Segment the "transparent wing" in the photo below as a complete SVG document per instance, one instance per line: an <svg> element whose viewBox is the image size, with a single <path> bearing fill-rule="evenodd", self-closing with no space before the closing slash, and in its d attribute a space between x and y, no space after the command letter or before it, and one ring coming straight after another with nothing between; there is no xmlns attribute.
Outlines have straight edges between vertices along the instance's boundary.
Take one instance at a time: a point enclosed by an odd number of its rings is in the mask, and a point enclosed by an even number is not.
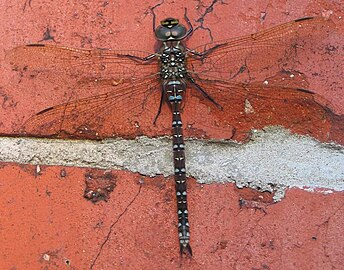
<svg viewBox="0 0 344 270"><path fill-rule="evenodd" d="M29 44L12 49L6 53L6 60L18 70L38 79L44 82L48 82L63 88L67 87L84 93L99 92L103 94L93 96L76 100L48 108L36 114L26 121L22 131L27 134L37 136L55 136L97 138L110 137L116 135L127 136L141 132L146 127L152 124L159 105L161 93L160 80L158 75L159 69L156 58L152 57L150 61L141 60L151 54L139 51L114 51L106 49L81 49L44 44Z"/></svg>
<svg viewBox="0 0 344 270"><path fill-rule="evenodd" d="M17 47L11 50L6 53L6 60L18 70L25 70L52 71L56 77L68 75L72 77L87 78L110 79L125 79L149 76L150 75L158 72L158 66L155 58L150 62L143 63L139 59L150 55L150 53L138 51L115 51L108 49L81 49L59 46L43 44L30 44ZM132 57L125 56L130 54Z"/></svg>
<svg viewBox="0 0 344 270"><path fill-rule="evenodd" d="M199 99L209 107L209 112L212 116L217 129L223 129L227 127L231 127L241 134L236 134L234 138L240 140L247 136L239 137L243 134L247 134L253 129L260 129L270 125L280 125L299 133L313 135L318 138L320 137L327 138L329 130L332 113L327 106L329 102L320 96L311 91L295 87L287 82L283 85L277 85L276 83L256 82L252 82L248 84L221 80L198 79L197 82L222 108L221 110L213 104L197 90L192 91Z"/></svg>
<svg viewBox="0 0 344 270"><path fill-rule="evenodd" d="M188 55L188 70L191 75L194 74L203 79L215 78L245 82L263 79L273 75L283 69L291 70L297 64L306 49L308 52L312 50L312 46L320 41L334 29L335 25L331 21L321 17L307 17L283 24L252 34L241 37L214 43L196 48L195 51L209 52L202 57L193 56L191 52Z"/></svg>
<svg viewBox="0 0 344 270"><path fill-rule="evenodd" d="M29 135L42 136L53 136L83 138L100 138L118 136L127 136L131 134L137 134L147 127L152 125L155 115L158 110L161 93L161 88L158 75L135 80L135 79L125 81L120 84L115 86L106 81L97 81L97 88L104 87L111 90L106 93L69 102L48 108L36 114L28 119L25 123L22 131ZM92 84L87 87L94 87Z"/></svg>

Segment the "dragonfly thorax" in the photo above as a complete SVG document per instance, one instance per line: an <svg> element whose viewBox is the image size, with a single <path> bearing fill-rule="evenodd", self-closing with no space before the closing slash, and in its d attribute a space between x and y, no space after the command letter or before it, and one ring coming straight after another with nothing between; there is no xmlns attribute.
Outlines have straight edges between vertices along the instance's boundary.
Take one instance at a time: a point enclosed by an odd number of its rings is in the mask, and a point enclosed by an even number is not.
<svg viewBox="0 0 344 270"><path fill-rule="evenodd" d="M185 56L184 47L182 47L179 43L175 45L170 44L168 47L166 43L165 42L160 52L160 63L161 61L160 72L161 77L163 80L170 79L180 79L185 78L186 74L185 61Z"/></svg>

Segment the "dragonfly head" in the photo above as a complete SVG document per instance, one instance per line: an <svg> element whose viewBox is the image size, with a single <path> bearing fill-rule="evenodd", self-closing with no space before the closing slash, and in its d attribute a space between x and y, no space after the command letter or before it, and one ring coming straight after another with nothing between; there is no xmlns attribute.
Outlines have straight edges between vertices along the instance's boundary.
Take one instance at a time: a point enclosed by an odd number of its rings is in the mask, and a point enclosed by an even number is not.
<svg viewBox="0 0 344 270"><path fill-rule="evenodd" d="M161 22L159 26L155 29L155 34L157 39L161 41L177 41L182 39L186 36L187 30L185 26L179 23L179 20L174 18L167 18L162 21Z"/></svg>

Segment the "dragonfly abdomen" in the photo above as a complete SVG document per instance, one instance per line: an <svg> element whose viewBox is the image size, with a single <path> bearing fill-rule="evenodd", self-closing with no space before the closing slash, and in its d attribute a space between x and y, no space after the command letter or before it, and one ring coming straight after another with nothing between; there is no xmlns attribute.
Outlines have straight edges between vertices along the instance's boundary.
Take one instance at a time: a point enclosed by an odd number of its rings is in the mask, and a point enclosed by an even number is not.
<svg viewBox="0 0 344 270"><path fill-rule="evenodd" d="M179 80L166 80L163 85L164 91L168 98L172 113L172 123L173 145L174 169L175 186L177 202L178 226L178 231L180 246L180 252L192 255L190 244L190 237L188 216L187 203L187 195L185 159L185 145L183 135L180 107L186 87L186 82Z"/></svg>

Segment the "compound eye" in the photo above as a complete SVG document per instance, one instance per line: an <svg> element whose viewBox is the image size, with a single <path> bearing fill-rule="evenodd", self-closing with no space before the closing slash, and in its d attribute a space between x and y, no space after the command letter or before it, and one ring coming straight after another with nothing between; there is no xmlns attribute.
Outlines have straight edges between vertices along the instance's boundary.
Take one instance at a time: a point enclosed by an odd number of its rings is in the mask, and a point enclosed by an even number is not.
<svg viewBox="0 0 344 270"><path fill-rule="evenodd" d="M171 38L172 34L170 29L162 26L158 26L155 31L156 38L159 40L165 41Z"/></svg>
<svg viewBox="0 0 344 270"><path fill-rule="evenodd" d="M177 37L179 33L177 32L179 31L172 31L172 36Z"/></svg>
<svg viewBox="0 0 344 270"><path fill-rule="evenodd" d="M185 26L184 26L180 24L177 25L172 28L172 36L177 39L180 39L184 37L186 33L186 29Z"/></svg>
<svg viewBox="0 0 344 270"><path fill-rule="evenodd" d="M183 39L183 38L186 34L187 31L185 26L181 24L174 25L172 24L168 24L167 26L163 25L158 26L155 31L156 38L159 40L163 41L174 40L178 40Z"/></svg>

